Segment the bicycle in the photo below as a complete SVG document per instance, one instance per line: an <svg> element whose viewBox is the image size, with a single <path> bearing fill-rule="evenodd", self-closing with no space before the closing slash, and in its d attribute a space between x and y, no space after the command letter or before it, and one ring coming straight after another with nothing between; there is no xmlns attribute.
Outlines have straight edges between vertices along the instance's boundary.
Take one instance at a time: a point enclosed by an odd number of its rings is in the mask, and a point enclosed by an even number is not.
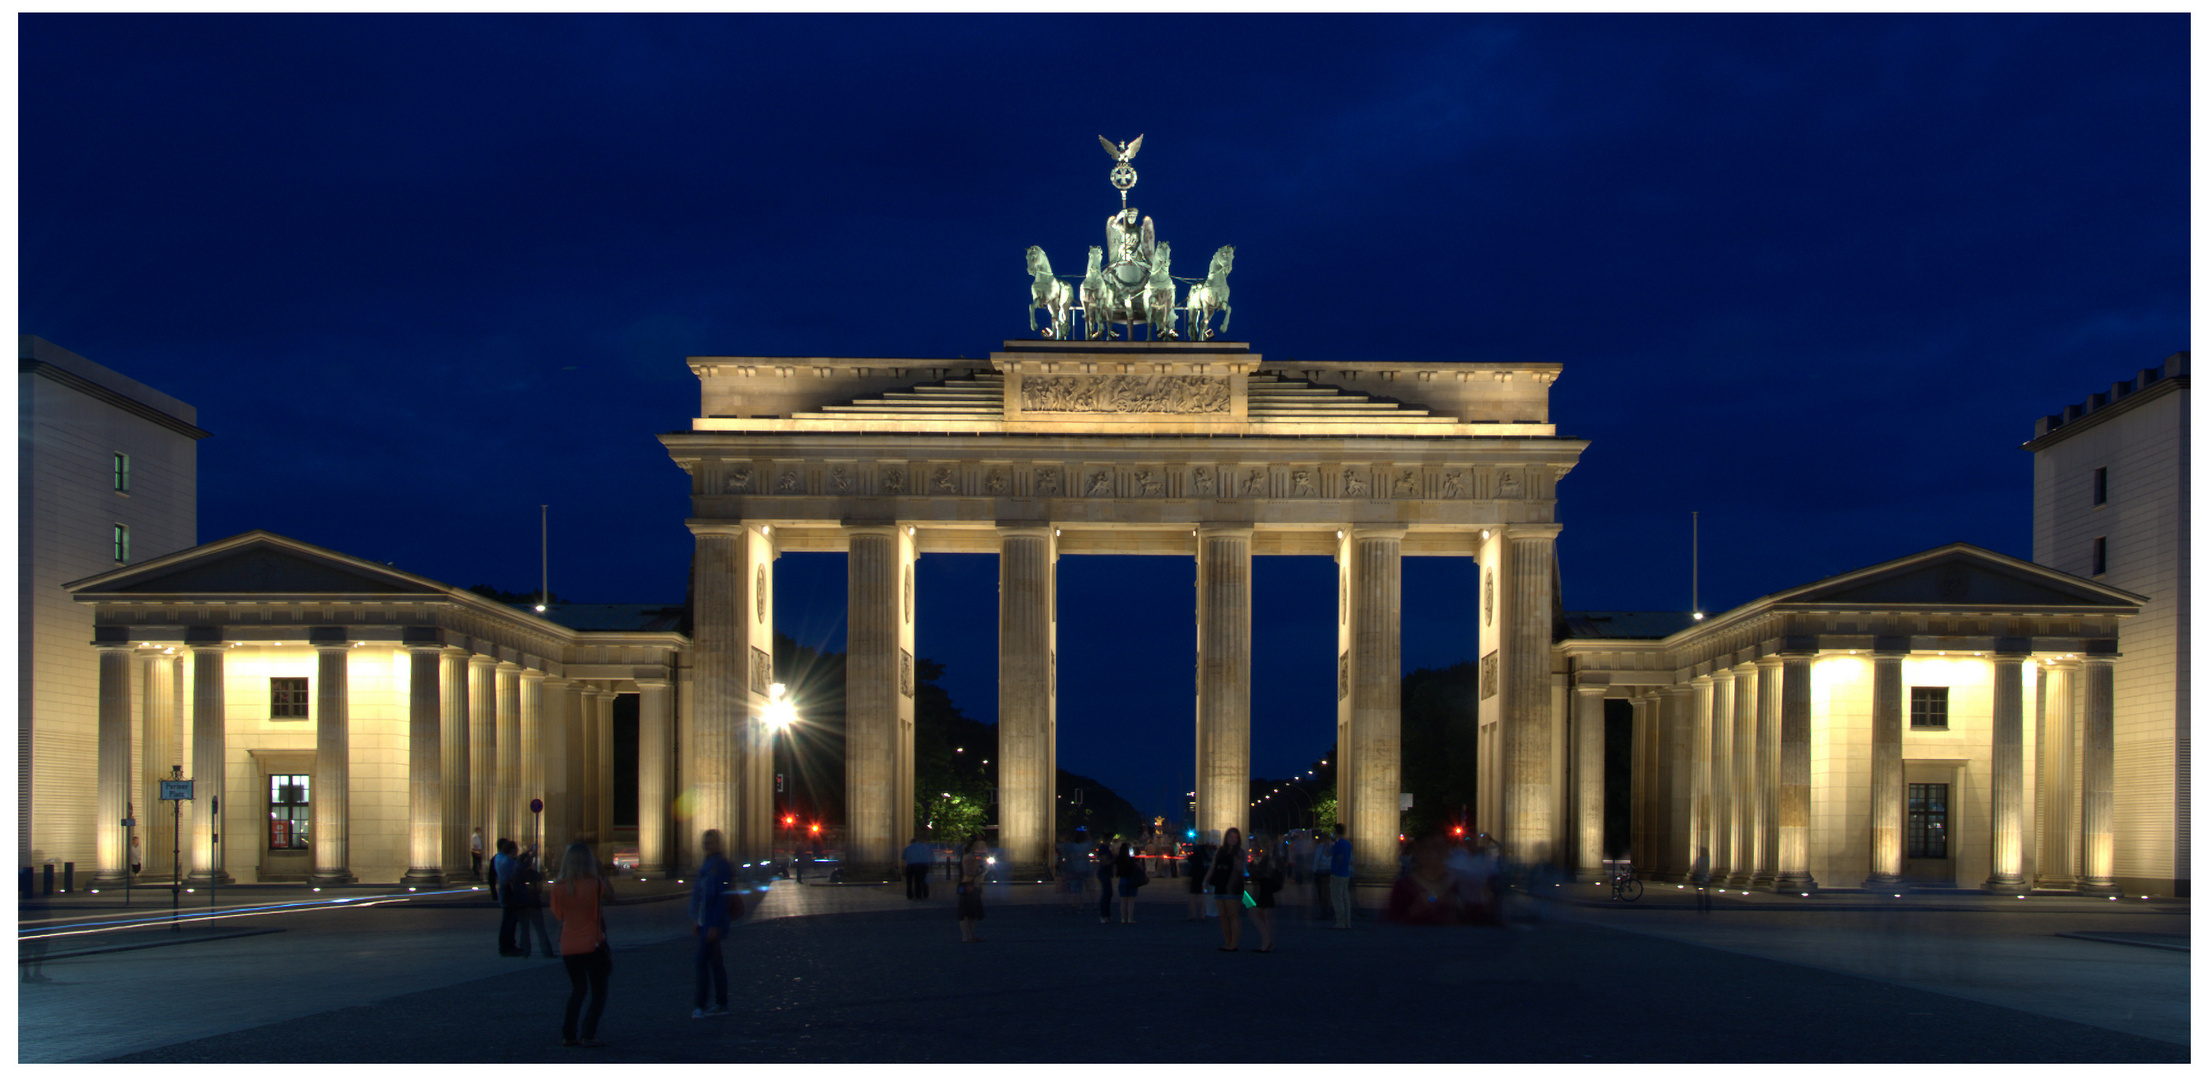
<svg viewBox="0 0 2212 1080"><path fill-rule="evenodd" d="M1631 902L1640 898L1643 892L1643 884L1629 871L1618 871L1613 875L1611 898Z"/></svg>

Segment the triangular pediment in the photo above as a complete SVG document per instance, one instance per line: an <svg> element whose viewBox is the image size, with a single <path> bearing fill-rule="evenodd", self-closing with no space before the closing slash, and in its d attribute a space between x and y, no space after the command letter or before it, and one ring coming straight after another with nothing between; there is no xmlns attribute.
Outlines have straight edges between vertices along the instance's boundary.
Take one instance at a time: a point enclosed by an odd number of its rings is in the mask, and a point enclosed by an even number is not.
<svg viewBox="0 0 2212 1080"><path fill-rule="evenodd" d="M2085 607L2132 608L2141 606L2147 598L1961 542L1810 584L1772 597L1775 605L1835 605L1859 608L1953 606L2022 609L2072 610Z"/></svg>
<svg viewBox="0 0 2212 1080"><path fill-rule="evenodd" d="M120 569L64 586L82 600L143 596L290 596L444 594L451 590L441 583L271 533L254 532L167 555L138 566Z"/></svg>

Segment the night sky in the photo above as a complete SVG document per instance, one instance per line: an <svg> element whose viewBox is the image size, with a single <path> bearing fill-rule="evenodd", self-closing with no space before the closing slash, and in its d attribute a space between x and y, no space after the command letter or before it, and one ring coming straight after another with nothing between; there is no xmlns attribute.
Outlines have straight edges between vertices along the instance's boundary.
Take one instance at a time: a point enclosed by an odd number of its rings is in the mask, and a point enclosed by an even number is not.
<svg viewBox="0 0 2212 1080"><path fill-rule="evenodd" d="M2028 557L2032 422L2189 345L2189 20L2168 16L765 17L19 16L19 326L199 407L201 540L260 527L456 584L536 587L539 503L551 503L551 587L584 602L680 602L690 553L684 478L655 438L698 412L688 354L977 358L1026 333L1027 244L1073 275L1117 202L1096 137L1144 138L1132 202L1154 217L1187 276L1220 244L1237 244L1234 331L1270 360L1561 362L1552 419L1591 447L1560 489L1564 598L1571 609L1686 610L1690 601L1690 511L1702 513L1701 606L1708 610L1960 539ZM1089 557L1061 561L1061 761L1157 811L1190 782L1192 564L1190 559ZM1333 566L1305 558L1255 560L1255 773L1282 776L1328 748L1333 726ZM920 562L921 644L970 716L995 718L995 558L931 554ZM1405 566L1405 664L1436 667L1472 658L1474 569L1459 560L1414 559ZM843 648L843 556L791 555L779 562L778 627L811 646Z"/></svg>

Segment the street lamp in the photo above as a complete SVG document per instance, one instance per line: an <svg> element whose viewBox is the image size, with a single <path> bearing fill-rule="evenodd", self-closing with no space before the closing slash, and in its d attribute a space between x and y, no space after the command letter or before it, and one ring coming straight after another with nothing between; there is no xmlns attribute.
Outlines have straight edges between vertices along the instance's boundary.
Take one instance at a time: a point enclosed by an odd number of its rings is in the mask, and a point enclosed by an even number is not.
<svg viewBox="0 0 2212 1080"><path fill-rule="evenodd" d="M795 704L790 698L787 685L779 682L769 686L769 704L763 716L770 729L771 752L770 759L773 763L776 736L789 728L799 720ZM787 813L784 820L787 828L795 827L795 818ZM794 829L792 859L794 863L797 858L797 838Z"/></svg>

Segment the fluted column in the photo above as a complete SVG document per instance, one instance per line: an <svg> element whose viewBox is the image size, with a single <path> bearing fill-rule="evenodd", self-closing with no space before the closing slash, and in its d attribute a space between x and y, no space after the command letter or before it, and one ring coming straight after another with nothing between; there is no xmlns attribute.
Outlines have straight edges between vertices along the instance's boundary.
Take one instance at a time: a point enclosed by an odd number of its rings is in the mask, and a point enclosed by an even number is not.
<svg viewBox="0 0 2212 1080"><path fill-rule="evenodd" d="M1778 805L1777 892L1809 892L1818 887L1809 870L1814 835L1811 814L1811 667L1816 654L1809 650L1784 652L1777 767Z"/></svg>
<svg viewBox="0 0 2212 1080"><path fill-rule="evenodd" d="M1338 772L1340 821L1345 821L1353 847L1355 877L1363 881L1386 880L1396 877L1400 813L1401 551L1403 528L1353 528L1340 545L1340 563L1348 589L1346 636L1350 644L1343 665L1344 698L1340 714L1344 734ZM1509 787L1507 819L1512 822L1512 795Z"/></svg>
<svg viewBox="0 0 2212 1080"><path fill-rule="evenodd" d="M1574 880L1582 882L1603 881L1605 802L1604 765L1604 711L1606 685L1577 686L1574 694L1573 745L1575 756L1575 828Z"/></svg>
<svg viewBox="0 0 2212 1080"><path fill-rule="evenodd" d="M639 877L656 878L669 875L668 833L673 729L672 695L669 680L648 678L636 680L639 691L638 766L638 805Z"/></svg>
<svg viewBox="0 0 2212 1080"><path fill-rule="evenodd" d="M142 664L142 685L141 784L134 808L140 823L137 833L142 843L144 875L159 876L156 869L168 867L175 840L174 825L168 808L159 800L159 781L172 778L172 767L182 765L177 685L181 671L173 652L166 649L146 655Z"/></svg>
<svg viewBox="0 0 2212 1080"><path fill-rule="evenodd" d="M1554 862L1551 671L1554 548L1558 525L1515 525L1507 527L1500 593L1507 618L1501 638L1504 703L1501 712L1503 742L1505 813L1503 845L1509 858L1528 864ZM1392 579L1393 650L1389 678L1394 688L1399 677L1395 645L1396 577ZM1396 689L1392 689L1391 712L1396 715Z"/></svg>
<svg viewBox="0 0 2212 1080"><path fill-rule="evenodd" d="M1731 695L1731 748L1729 876L1728 883L1740 888L1748 886L1754 874L1757 801L1752 787L1756 749L1756 667L1744 662L1730 669L1733 687Z"/></svg>
<svg viewBox="0 0 2212 1080"><path fill-rule="evenodd" d="M441 646L418 644L407 646L409 661L409 867L400 881L408 885L436 885L444 882L445 805L447 796L443 782L443 719L442 715Z"/></svg>
<svg viewBox="0 0 2212 1080"><path fill-rule="evenodd" d="M95 847L96 864L91 883L93 887L123 886L128 878L128 852L123 823L130 797L130 737L133 646L126 642L97 643L98 675Z"/></svg>
<svg viewBox="0 0 2212 1080"><path fill-rule="evenodd" d="M547 676L543 670L526 668L518 671L517 724L518 746L516 787L509 807L519 831L518 843L526 847L540 842L542 829L541 815L532 813L529 805L532 799L542 799L545 793L544 744L544 684Z"/></svg>
<svg viewBox="0 0 2212 1080"><path fill-rule="evenodd" d="M471 832L481 828L486 865L496 852L496 841L501 835L498 810L498 751L497 730L499 677L496 657L472 653L467 659L468 725L470 748L468 763L468 824Z"/></svg>
<svg viewBox="0 0 2212 1080"><path fill-rule="evenodd" d="M1714 682L1709 674L1693 678L1690 724L1690 818L1691 824L1686 869L1693 873L1701 854L1710 862L1712 839L1712 807Z"/></svg>
<svg viewBox="0 0 2212 1080"><path fill-rule="evenodd" d="M772 764L755 750L774 675L772 647L772 525L694 521L689 524L695 536L694 577L694 669L688 757L684 761L690 831L694 839L709 828L721 831L731 856L741 863L768 855L755 841L768 836L768 818L772 813Z"/></svg>
<svg viewBox="0 0 2212 1080"><path fill-rule="evenodd" d="M471 722L468 687L468 653L459 647L447 646L440 649L438 686L441 841L441 862L444 881L459 882L468 879L469 863L468 839L471 825L478 821L471 813L470 797L472 773L470 751Z"/></svg>
<svg viewBox="0 0 2212 1080"><path fill-rule="evenodd" d="M2023 666L2029 657L2024 649L2005 648L2003 641L1992 659L1991 875L1984 887L1993 893L2023 894L2030 889L2025 874L2025 832L2023 822L2025 768Z"/></svg>
<svg viewBox="0 0 2212 1080"><path fill-rule="evenodd" d="M542 683L539 725L540 784L535 795L543 804L540 829L544 856L549 863L564 851L572 836L572 789L570 785L570 767L574 764L575 686L570 681L549 675Z"/></svg>
<svg viewBox="0 0 2212 1080"><path fill-rule="evenodd" d="M1755 782L1759 821L1753 882L1757 887L1772 887L1776 879L1776 858L1779 845L1779 784L1778 745L1781 710L1782 663L1778 656L1762 656L1757 662L1757 716Z"/></svg>
<svg viewBox="0 0 2212 1080"><path fill-rule="evenodd" d="M1733 869L1731 862L1733 814L1731 780L1733 755L1732 744L1733 679L1727 667L1717 662L1710 685L1710 746L1708 839L1713 880L1717 884L1724 883Z"/></svg>
<svg viewBox="0 0 2212 1080"><path fill-rule="evenodd" d="M311 630L318 662L315 689L316 762L313 775L312 812L313 885L346 884L356 879L350 870L350 700L348 670L351 648L344 639L344 627Z"/></svg>
<svg viewBox="0 0 2212 1080"><path fill-rule="evenodd" d="M186 862L191 869L186 883L203 887L210 884L227 884L232 880L224 869L226 860L219 841L220 823L214 810L225 792L226 745L225 644L221 643L218 630L213 641L191 640L193 669L192 682L193 752L190 779L194 782Z"/></svg>
<svg viewBox="0 0 2212 1080"><path fill-rule="evenodd" d="M1678 881L1687 879L1693 855L1694 827L1693 753L1694 715L1697 696L1692 686L1667 686L1660 691L1660 725L1662 732L1658 770L1660 779L1658 796L1662 817L1658 864L1654 868L1665 880Z"/></svg>
<svg viewBox="0 0 2212 1080"><path fill-rule="evenodd" d="M2079 816L2081 804L2078 794L2077 726L2072 693L2078 662L2046 664L2038 681L2039 719L2038 755L2046 761L2037 786L2039 800L2045 809L2038 835L2039 852L2037 881L2040 886L2071 889L2078 884L2078 862L2082 848Z"/></svg>
<svg viewBox="0 0 2212 1080"><path fill-rule="evenodd" d="M1014 876L1026 878L1048 874L1056 820L1054 625L1057 551L1053 527L1039 524L1003 525L999 529L999 682L998 767L1000 839Z"/></svg>
<svg viewBox="0 0 2212 1080"><path fill-rule="evenodd" d="M1196 686L1197 715L1195 769L1198 831L1204 833L1232 828L1249 833L1252 645L1251 624L1251 528L1247 526L1205 527L1199 532L1196 571L1197 641Z"/></svg>
<svg viewBox="0 0 2212 1080"><path fill-rule="evenodd" d="M520 666L502 659L495 669L496 696L495 709L495 743L496 765L495 792L491 807L495 829L487 846L488 859L498 838L512 839L519 847L528 842L527 813L518 819L516 811L521 796L522 766Z"/></svg>
<svg viewBox="0 0 2212 1080"><path fill-rule="evenodd" d="M603 859L611 856L613 840L612 809L613 751L612 728L612 710L616 695L612 689L601 687L590 697L591 725L589 736L591 770L589 778L590 793L588 823L596 844L595 849Z"/></svg>
<svg viewBox="0 0 2212 1080"><path fill-rule="evenodd" d="M1895 889L1903 877L1905 795L1902 746L1905 702L1901 665L1907 651L1878 641L1873 660L1869 832L1870 864L1865 887L1870 890Z"/></svg>
<svg viewBox="0 0 2212 1080"><path fill-rule="evenodd" d="M1656 849L1654 829L1654 779L1652 765L1655 747L1653 696L1640 690L1631 700L1632 714L1632 737L1630 795L1630 858L1632 867L1641 872L1655 869Z"/></svg>
<svg viewBox="0 0 2212 1080"><path fill-rule="evenodd" d="M2085 656L2081 667L2084 685L2083 732L2080 782L2082 850L2079 890L2087 895L2115 896L2113 836L2114 668L2115 654Z"/></svg>
<svg viewBox="0 0 2212 1080"><path fill-rule="evenodd" d="M902 658L899 642L902 603L901 528L891 524L847 527L848 606L846 680L846 879L888 880L898 875L897 851L907 838L895 836L897 754L902 702L912 700L902 692ZM1010 833L1020 833L1023 804L1010 797L1026 776L1019 750L1001 749L1001 837L1015 866ZM1000 742L1022 748L1027 744L1011 736L1003 710L1000 719ZM1014 732L1026 730L1017 717Z"/></svg>

